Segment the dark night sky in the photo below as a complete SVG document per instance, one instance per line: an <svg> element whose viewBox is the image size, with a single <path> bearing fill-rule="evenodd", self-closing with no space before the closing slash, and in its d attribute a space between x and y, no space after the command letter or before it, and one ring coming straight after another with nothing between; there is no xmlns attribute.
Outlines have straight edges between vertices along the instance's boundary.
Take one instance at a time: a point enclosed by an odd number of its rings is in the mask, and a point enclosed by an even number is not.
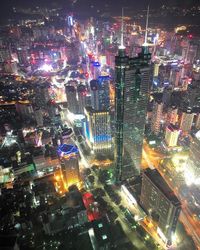
<svg viewBox="0 0 200 250"><path fill-rule="evenodd" d="M176 4L184 6L187 6L191 4L196 4L200 2L199 0L138 0L87 0L74 0L76 1L75 5L84 6L96 5L100 6L104 6L106 3L110 5L114 8L117 6L120 6L125 5L130 6L133 8L141 8L148 4L150 1L150 5L154 7L156 6L160 7L160 5L165 4L165 5ZM51 5L62 4L63 6L73 2L73 0L1 0L0 9L1 13L2 12L6 10L7 11L13 6L32 6L43 5L44 7L45 3L47 6Z"/></svg>
<svg viewBox="0 0 200 250"><path fill-rule="evenodd" d="M178 5L186 8L190 5L200 3L200 0L0 0L0 19L2 20L8 17L8 14L10 14L13 6L17 7L22 6L26 7L31 6L29 7L38 6L50 6L54 7L61 6L67 8L65 9L69 9L72 4L73 1L75 1L74 8L75 11L78 12L82 10L86 13L88 10L88 14L90 14L92 10L91 10L90 6L93 5L95 9L100 9L101 12L105 8L105 4L109 4L109 10L112 10L115 14L119 12L120 14L120 10L122 6L126 6L134 10L141 9L145 9L149 2L150 2L150 7L155 8L155 7L160 8L160 6L164 4L167 5Z"/></svg>

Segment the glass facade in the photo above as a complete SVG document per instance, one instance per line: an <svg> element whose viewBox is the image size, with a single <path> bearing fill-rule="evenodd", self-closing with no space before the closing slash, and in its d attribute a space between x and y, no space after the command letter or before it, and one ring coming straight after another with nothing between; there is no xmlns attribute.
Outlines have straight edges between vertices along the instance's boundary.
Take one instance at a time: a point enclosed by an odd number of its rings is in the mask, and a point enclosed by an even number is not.
<svg viewBox="0 0 200 250"><path fill-rule="evenodd" d="M121 51L116 58L116 73L115 96L115 150L116 172L116 179L121 180L126 179L140 172L140 167L144 134L146 115L147 102L149 93L152 69L149 63L152 56L147 52L143 50L139 56L135 58L129 58L125 56L125 50L123 55Z"/></svg>

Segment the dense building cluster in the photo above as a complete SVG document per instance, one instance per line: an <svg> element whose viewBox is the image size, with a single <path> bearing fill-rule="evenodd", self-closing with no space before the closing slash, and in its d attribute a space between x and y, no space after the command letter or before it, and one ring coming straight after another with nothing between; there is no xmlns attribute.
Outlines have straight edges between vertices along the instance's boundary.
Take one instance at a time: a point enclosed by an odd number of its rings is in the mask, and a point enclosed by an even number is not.
<svg viewBox="0 0 200 250"><path fill-rule="evenodd" d="M98 18L84 18L75 13L61 9L41 8L13 8L15 15L21 13L22 17L14 18L0 28L0 218L0 249L67 249L71 250L108 249L153 249L167 248L192 250L200 246L200 199L199 194L200 170L200 39L199 34L190 32L190 24L171 28L151 24L150 19L168 16L199 16L199 7L193 7L177 12L177 7L162 6L160 13L156 10L147 8L147 14L138 12L133 21L128 15L133 11L127 9L127 17L122 9L122 16L113 16L108 18L106 12L110 10L107 3L104 15ZM72 7L76 9L79 3L72 1ZM140 24L146 18L146 27ZM101 13L101 8L96 12Z"/></svg>

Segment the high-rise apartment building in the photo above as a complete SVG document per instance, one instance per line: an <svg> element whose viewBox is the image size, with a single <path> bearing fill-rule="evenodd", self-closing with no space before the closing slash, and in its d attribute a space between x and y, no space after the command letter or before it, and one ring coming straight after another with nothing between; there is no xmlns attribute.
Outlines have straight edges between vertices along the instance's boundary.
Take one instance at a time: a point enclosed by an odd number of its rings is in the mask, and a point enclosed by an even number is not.
<svg viewBox="0 0 200 250"><path fill-rule="evenodd" d="M85 86L81 84L82 85L78 85L77 88L78 102L79 110L79 114L84 114L84 109L87 105L87 91L86 86Z"/></svg>
<svg viewBox="0 0 200 250"><path fill-rule="evenodd" d="M180 131L177 127L172 124L170 124L170 125L166 127L165 136L165 141L167 146L169 147L173 147L177 146L178 139L180 132Z"/></svg>
<svg viewBox="0 0 200 250"><path fill-rule="evenodd" d="M185 133L187 133L191 131L193 121L194 117L195 114L193 113L191 108L188 108L187 110L183 112L181 117L180 124L180 129Z"/></svg>
<svg viewBox="0 0 200 250"><path fill-rule="evenodd" d="M142 186L140 199L140 203L143 208L148 215L157 223L157 233L163 240L166 244L170 244L172 242L172 238L175 232L178 219L181 209L181 204L173 192L156 169L152 170L148 168L143 173Z"/></svg>
<svg viewBox="0 0 200 250"><path fill-rule="evenodd" d="M166 121L168 125L171 124L176 125L176 124L178 120L178 108L175 106L173 106L169 108L167 114L167 121Z"/></svg>
<svg viewBox="0 0 200 250"><path fill-rule="evenodd" d="M160 65L159 62L155 62L154 64L153 77L158 77L159 73L159 69Z"/></svg>
<svg viewBox="0 0 200 250"><path fill-rule="evenodd" d="M162 100L155 100L153 107L153 110L151 122L151 130L155 135L159 134L161 125L162 114L163 110L163 105Z"/></svg>
<svg viewBox="0 0 200 250"><path fill-rule="evenodd" d="M85 110L85 115L84 132L86 139L86 141L89 146L94 152L96 154L100 154L109 153L111 152L112 142L111 138L110 121L110 116L108 111L97 111L93 109L90 107L86 107Z"/></svg>

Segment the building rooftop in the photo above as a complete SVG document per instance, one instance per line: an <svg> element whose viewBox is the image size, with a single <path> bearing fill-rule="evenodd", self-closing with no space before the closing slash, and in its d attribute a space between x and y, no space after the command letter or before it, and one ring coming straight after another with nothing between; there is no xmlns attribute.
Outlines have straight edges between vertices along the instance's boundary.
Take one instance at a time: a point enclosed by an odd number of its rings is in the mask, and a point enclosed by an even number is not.
<svg viewBox="0 0 200 250"><path fill-rule="evenodd" d="M103 113L107 113L109 112L105 110L101 110L101 111L93 109L91 106L87 106L86 108L85 106L85 110L89 113L96 113L94 114L98 113L99 114Z"/></svg>
<svg viewBox="0 0 200 250"><path fill-rule="evenodd" d="M151 180L151 181L165 196L165 197L175 205L177 206L181 206L181 204L177 197L176 196L173 191L168 185L159 173L158 170L154 169L153 170L149 168L144 171L144 175Z"/></svg>
<svg viewBox="0 0 200 250"><path fill-rule="evenodd" d="M58 147L57 151L60 156L73 154L77 154L78 153L78 149L76 145L62 144Z"/></svg>
<svg viewBox="0 0 200 250"><path fill-rule="evenodd" d="M94 79L90 81L90 87L92 91L97 91L99 89L99 85L100 86L98 81Z"/></svg>
<svg viewBox="0 0 200 250"><path fill-rule="evenodd" d="M76 92L76 90L74 86L68 85L70 86L66 85L68 86L65 86L66 92Z"/></svg>
<svg viewBox="0 0 200 250"><path fill-rule="evenodd" d="M171 131L173 132L174 131L180 130L179 129L176 125L170 124L167 128Z"/></svg>

